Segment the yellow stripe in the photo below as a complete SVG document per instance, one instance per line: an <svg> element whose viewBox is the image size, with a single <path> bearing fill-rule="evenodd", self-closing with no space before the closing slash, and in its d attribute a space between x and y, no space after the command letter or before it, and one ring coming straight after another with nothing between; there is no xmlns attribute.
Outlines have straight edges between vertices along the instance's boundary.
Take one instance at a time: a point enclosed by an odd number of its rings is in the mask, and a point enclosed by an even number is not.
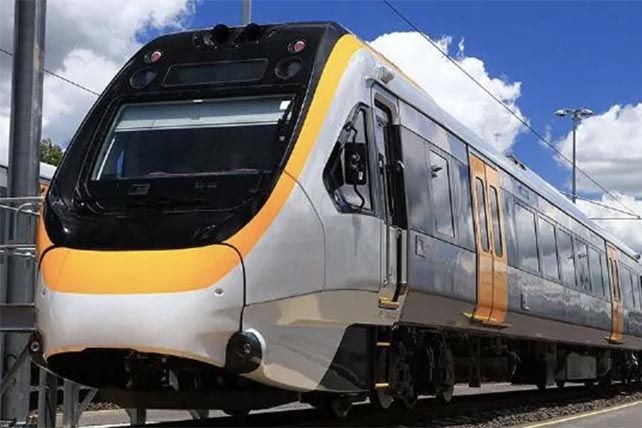
<svg viewBox="0 0 642 428"><path fill-rule="evenodd" d="M642 400L633 402L604 409L600 410L592 411L585 413L580 414L547 421L524 426L524 428L537 428L555 425L576 420L598 415L612 412L635 406L642 404Z"/></svg>
<svg viewBox="0 0 642 428"><path fill-rule="evenodd" d="M176 250L142 251L96 251L56 248L46 253L41 266L45 281L49 288L62 292L106 294L177 292L201 289L214 284L239 264L239 259L230 248L218 244L206 247ZM298 139L285 167L287 174L283 173L265 204L251 221L227 241L245 257L254 247L264 234L285 204L298 178L304 169L310 154L317 140L343 73L355 52L365 45L353 35L346 35L337 41L326 63ZM41 235L38 245L46 245L48 239Z"/></svg>

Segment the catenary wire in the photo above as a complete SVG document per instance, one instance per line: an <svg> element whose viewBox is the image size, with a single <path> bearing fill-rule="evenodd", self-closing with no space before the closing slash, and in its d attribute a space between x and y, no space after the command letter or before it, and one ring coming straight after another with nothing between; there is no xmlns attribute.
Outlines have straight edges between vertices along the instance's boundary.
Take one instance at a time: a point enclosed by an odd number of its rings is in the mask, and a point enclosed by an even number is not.
<svg viewBox="0 0 642 428"><path fill-rule="evenodd" d="M414 24L414 22L408 18L388 0L380 0L393 12L417 32L432 46L437 50L489 96L511 115L515 118L541 141L549 147L552 151L569 164L572 165L572 161L559 150L538 131L504 102L496 96L473 76L467 71L453 58ZM639 217L635 211L622 202L607 189L590 176L587 172L576 166L575 169L587 178L592 183L610 197L621 206L628 210L628 214L632 216Z"/></svg>
<svg viewBox="0 0 642 428"><path fill-rule="evenodd" d="M44 72L53 76L63 81L80 89L98 97L101 95L97 92L72 80L61 75L44 68ZM0 48L0 52L1 52L8 56L13 57L14 55L13 53L3 48Z"/></svg>

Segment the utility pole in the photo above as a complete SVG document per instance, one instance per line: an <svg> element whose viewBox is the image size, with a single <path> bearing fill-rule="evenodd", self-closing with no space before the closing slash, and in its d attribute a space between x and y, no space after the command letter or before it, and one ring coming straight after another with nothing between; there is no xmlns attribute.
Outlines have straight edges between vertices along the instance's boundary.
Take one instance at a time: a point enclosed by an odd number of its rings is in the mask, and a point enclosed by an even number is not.
<svg viewBox="0 0 642 428"><path fill-rule="evenodd" d="M8 197L39 196L39 146L41 134L44 58L46 0L16 0L14 19L14 53L12 79L8 190ZM4 297L7 303L22 304L34 302L35 264L33 260L13 256L6 257L7 265L6 278L2 278L5 289ZM26 361L10 380L8 388L2 396L0 404L0 420L16 420L18 424L25 423L29 410L31 361ZM12 366L27 344L28 334L5 334L4 352L0 353L2 365L7 368ZM8 230L16 243L35 242L35 222L29 221L17 221L15 230Z"/></svg>
<svg viewBox="0 0 642 428"><path fill-rule="evenodd" d="M570 116L573 122L572 137L572 194L571 192L572 201L575 205L577 199L576 184L576 135L578 126L584 118L593 115L593 111L586 108L580 108L574 109L564 108L556 111L554 114L559 117L563 117Z"/></svg>
<svg viewBox="0 0 642 428"><path fill-rule="evenodd" d="M242 25L246 25L250 23L251 22L252 8L252 0L242 0L242 12L241 21Z"/></svg>

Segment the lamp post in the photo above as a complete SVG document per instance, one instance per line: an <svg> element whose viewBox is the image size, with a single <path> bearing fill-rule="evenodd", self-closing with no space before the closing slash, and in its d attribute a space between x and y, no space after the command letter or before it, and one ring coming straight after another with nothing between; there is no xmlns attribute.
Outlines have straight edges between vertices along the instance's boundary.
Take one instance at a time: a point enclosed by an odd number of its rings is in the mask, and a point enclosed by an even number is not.
<svg viewBox="0 0 642 428"><path fill-rule="evenodd" d="M585 108L580 108L574 109L564 108L556 111L554 114L559 117L563 117L570 116L573 122L572 141L572 202L576 204L576 133L579 123L585 118L594 114L592 110Z"/></svg>

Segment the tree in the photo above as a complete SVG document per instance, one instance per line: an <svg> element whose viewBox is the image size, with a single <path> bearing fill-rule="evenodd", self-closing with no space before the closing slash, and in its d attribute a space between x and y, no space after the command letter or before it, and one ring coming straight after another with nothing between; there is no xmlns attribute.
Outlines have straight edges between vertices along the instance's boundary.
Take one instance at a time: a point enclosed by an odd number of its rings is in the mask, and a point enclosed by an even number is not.
<svg viewBox="0 0 642 428"><path fill-rule="evenodd" d="M41 162L42 162L56 166L58 166L60 163L64 154L63 149L59 146L53 143L50 138L46 138L41 141L40 146L40 158Z"/></svg>

